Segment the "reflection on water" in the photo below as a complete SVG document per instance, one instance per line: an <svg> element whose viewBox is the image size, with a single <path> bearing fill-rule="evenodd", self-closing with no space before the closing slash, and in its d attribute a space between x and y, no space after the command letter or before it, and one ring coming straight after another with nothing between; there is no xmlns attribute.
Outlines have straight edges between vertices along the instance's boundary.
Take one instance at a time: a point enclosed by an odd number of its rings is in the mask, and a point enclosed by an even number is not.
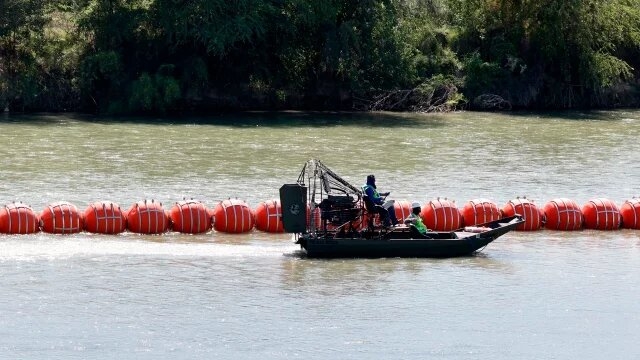
<svg viewBox="0 0 640 360"><path fill-rule="evenodd" d="M401 274L405 281L416 281L434 271L450 271L456 269L466 269L473 272L483 272L487 271L502 275L511 274L514 270L510 264L499 259L483 253L478 253L473 256L447 259L402 259L396 258L374 259L307 259L302 251L296 251L281 262L282 287L289 289L299 289L314 295L333 296L368 294L384 284L392 283L397 276Z"/></svg>
<svg viewBox="0 0 640 360"><path fill-rule="evenodd" d="M566 233L546 230L532 233L515 232L502 236L476 256L450 259L365 259L317 260L305 258L289 235L254 232L238 235L211 232L198 235L168 234L149 236L126 233L115 236L80 234L65 236L42 234L23 236L0 235L0 333L0 358L203 358L281 359L285 358L420 359L434 355L447 359L563 358L570 359L637 358L640 309L637 304L639 276L640 232L627 230L611 232L583 231ZM97 200L117 201L125 209L138 200L155 198L168 206L184 198L198 198L210 207L218 200L239 197L254 207L261 201L277 197L280 185L295 181L305 161L316 157L357 187L373 172L384 191L391 191L394 198L424 202L438 196L456 200L459 206L471 198L486 197L501 205L516 196L527 195L539 204L556 197L569 197L582 204L592 197L607 197L620 204L640 189L639 141L640 113L636 111L533 114L460 113L431 115L395 114L330 114L304 113L233 115L193 119L103 119L73 115L3 116L0 120L0 204L19 199L41 211L49 202L67 200L82 208Z"/></svg>
<svg viewBox="0 0 640 360"><path fill-rule="evenodd" d="M299 289L307 293L324 296L333 296L356 295L362 293L371 293L375 288L388 282L388 278L395 271L415 272L419 270L415 268L405 268L400 261L388 261L388 259L373 259L361 260L339 259L330 260L308 259L289 259L282 262L282 284L288 289Z"/></svg>

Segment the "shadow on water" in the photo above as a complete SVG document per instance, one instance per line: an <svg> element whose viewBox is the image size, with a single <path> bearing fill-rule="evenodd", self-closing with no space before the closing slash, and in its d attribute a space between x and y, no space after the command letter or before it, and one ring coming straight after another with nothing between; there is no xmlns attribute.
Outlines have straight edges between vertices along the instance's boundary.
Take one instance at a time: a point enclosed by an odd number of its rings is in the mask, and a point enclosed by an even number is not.
<svg viewBox="0 0 640 360"><path fill-rule="evenodd" d="M503 112L499 113L500 115L513 118L519 118L532 120L535 119L542 119L547 120L549 119L575 121L613 121L620 120L620 113L622 110L609 111L605 110L566 110L562 111L541 111L537 112L529 111L523 111Z"/></svg>
<svg viewBox="0 0 640 360"><path fill-rule="evenodd" d="M297 256L291 256L282 262L281 280L283 288L301 290L318 295L332 297L341 297L375 292L381 285L390 282L394 273L402 269L413 272L403 266L406 260L393 261L388 259L334 259L330 260L308 259L296 252ZM414 268L414 273L421 269Z"/></svg>
<svg viewBox="0 0 640 360"><path fill-rule="evenodd" d="M111 117L80 114L50 114L6 115L0 118L0 123L23 123L31 125L45 125L64 124L65 120L103 124L135 124L164 126L169 125L203 125L226 126L244 128L264 127L275 128L282 128L304 126L309 126L321 128L325 127L346 126L379 127L391 128L396 127L435 128L445 126L446 114L391 113L387 112L367 113L341 112L305 112L287 111L285 112L249 112L218 114L210 116L157 118L149 117Z"/></svg>
<svg viewBox="0 0 640 360"><path fill-rule="evenodd" d="M218 113L206 116L184 116L162 117L140 116L100 116L89 114L75 113L3 114L0 118L0 124L57 125L63 125L69 122L82 122L100 124L132 124L165 126L170 125L201 125L224 126L243 128L265 127L270 128L283 128L305 126L310 126L320 128L340 126L357 126L375 128L438 128L446 126L447 119L460 113L444 113L376 112L326 112L312 111L308 112L298 111L254 111L242 112ZM599 121L616 121L624 118L624 110L586 110L524 111L506 112L469 112L480 117L484 116L514 118L533 121L538 120ZM629 116L637 116L631 110Z"/></svg>
<svg viewBox="0 0 640 360"><path fill-rule="evenodd" d="M60 114L50 113L24 114L18 114L4 113L0 118L0 125L5 124L16 124L39 125L59 125L64 124L68 121L87 122L93 122L96 117L89 115L73 113L58 113Z"/></svg>

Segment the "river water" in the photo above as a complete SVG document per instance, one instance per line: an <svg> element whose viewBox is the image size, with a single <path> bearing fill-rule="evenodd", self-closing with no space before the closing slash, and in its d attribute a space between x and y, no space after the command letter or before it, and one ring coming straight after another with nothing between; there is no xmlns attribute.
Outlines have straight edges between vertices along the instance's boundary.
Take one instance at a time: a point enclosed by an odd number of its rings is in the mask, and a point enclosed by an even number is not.
<svg viewBox="0 0 640 360"><path fill-rule="evenodd" d="M640 231L583 231L566 233L545 230L531 233L513 232L501 237L476 256L450 259L309 260L303 257L288 235L253 232L237 236L213 232L197 236L169 233L161 236L76 234L67 237L46 234L0 237L0 359L103 359L108 358L169 359L479 359L637 359L640 355ZM358 187L370 172L376 175L380 191L391 191L391 198L424 202L437 196L456 200L459 206L472 198L487 197L500 205L517 196L526 196L541 205L556 197L571 197L581 205L594 197L607 197L619 204L640 193L640 111L585 112L581 113L535 114L458 113L441 115L374 114L368 115L287 113L181 119L103 119L74 115L3 116L0 120L0 204L22 200L39 212L50 202L68 200L83 210L91 201L112 200L127 208L139 199L158 199L169 208L174 201L193 197L212 207L220 199L239 198L252 205L276 197L281 183L294 183L306 159L317 158Z"/></svg>

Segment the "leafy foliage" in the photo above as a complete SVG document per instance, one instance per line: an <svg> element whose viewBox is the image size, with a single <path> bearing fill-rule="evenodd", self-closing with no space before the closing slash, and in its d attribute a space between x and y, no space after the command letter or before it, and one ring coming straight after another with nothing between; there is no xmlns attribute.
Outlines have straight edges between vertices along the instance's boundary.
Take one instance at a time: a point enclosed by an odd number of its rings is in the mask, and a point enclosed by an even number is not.
<svg viewBox="0 0 640 360"><path fill-rule="evenodd" d="M482 61L494 65L490 85L485 77L469 76L467 86L473 92L498 92L515 100L517 106L567 107L600 105L598 95L610 91L618 84L633 79L633 67L638 64L637 56L628 56L632 53L637 54L640 44L638 37L640 26L640 0L615 0L604 2L596 0L551 0L547 1L503 0L456 0L453 7L462 14L456 21L463 35L458 42L459 52L477 52ZM468 65L469 75L477 73L477 63L472 61ZM513 93L530 95L516 99ZM622 52L622 48L633 49L630 53ZM514 71L514 63L518 65L518 71ZM494 87L503 84L498 91Z"/></svg>
<svg viewBox="0 0 640 360"><path fill-rule="evenodd" d="M640 105L638 82L640 61L640 0L232 0L6 0L0 3L0 108L8 104L12 110L81 110L116 113L173 113L214 109L354 109L443 111L460 108L571 107Z"/></svg>
<svg viewBox="0 0 640 360"><path fill-rule="evenodd" d="M163 114L169 108L174 105L176 101L180 98L180 87L178 81L169 74L166 73L168 69L174 68L172 65L163 65L157 74L152 76L147 73L143 73L137 80L132 83L131 88L131 96L129 101L129 105L132 110L140 109L144 111L148 111L155 110Z"/></svg>
<svg viewBox="0 0 640 360"><path fill-rule="evenodd" d="M0 3L0 104L1 108L9 107L9 103L23 102L25 98L29 99L37 95L34 75L38 72L36 60L32 50L38 45L38 37L43 35L38 31L47 20L44 15L45 2L41 0L6 0Z"/></svg>

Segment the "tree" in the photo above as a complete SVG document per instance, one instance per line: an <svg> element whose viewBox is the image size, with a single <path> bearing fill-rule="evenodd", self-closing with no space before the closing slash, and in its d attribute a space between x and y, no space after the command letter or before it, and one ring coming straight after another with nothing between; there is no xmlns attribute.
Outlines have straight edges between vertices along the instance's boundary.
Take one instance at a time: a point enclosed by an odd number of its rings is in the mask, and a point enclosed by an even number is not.
<svg viewBox="0 0 640 360"><path fill-rule="evenodd" d="M540 24L531 30L531 45L539 50L539 57L531 57L538 61L553 80L546 84L547 104L560 105L564 107L574 106L576 97L585 105L597 105L600 101L600 96L618 83L632 78L632 67L618 52L619 48L640 46L640 0L615 0L606 2L594 0L577 0L567 1L553 0L539 6L532 20Z"/></svg>
<svg viewBox="0 0 640 360"><path fill-rule="evenodd" d="M0 3L0 108L8 108L12 102L33 94L29 89L33 85L32 78L35 74L34 59L29 45L32 39L40 35L46 21L44 9L46 4L45 0L5 0Z"/></svg>
<svg viewBox="0 0 640 360"><path fill-rule="evenodd" d="M484 93L497 93L521 106L568 107L596 105L600 103L600 96L622 81L628 80L633 76L629 58L624 60L619 48L640 46L640 1L636 0L548 0L544 1L524 0L451 0L456 16L453 22L462 30L456 46L460 52L469 54L466 70L468 74L465 90L474 96Z"/></svg>

